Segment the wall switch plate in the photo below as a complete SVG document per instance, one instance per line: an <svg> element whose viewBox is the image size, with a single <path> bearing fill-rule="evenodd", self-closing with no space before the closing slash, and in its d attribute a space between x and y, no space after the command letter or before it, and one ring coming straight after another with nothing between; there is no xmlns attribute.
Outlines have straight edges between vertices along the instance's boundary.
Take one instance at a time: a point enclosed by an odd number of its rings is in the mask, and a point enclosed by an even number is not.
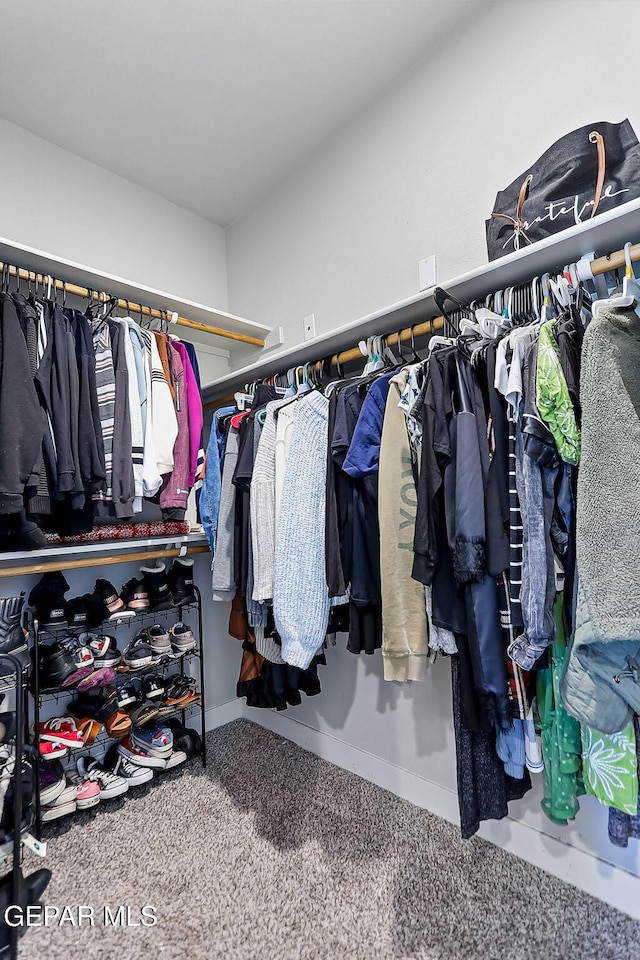
<svg viewBox="0 0 640 960"><path fill-rule="evenodd" d="M436 257L434 255L419 261L418 266L419 292L422 292L436 285Z"/></svg>
<svg viewBox="0 0 640 960"><path fill-rule="evenodd" d="M316 334L315 329L315 315L312 313L304 318L304 340L306 341L315 338Z"/></svg>

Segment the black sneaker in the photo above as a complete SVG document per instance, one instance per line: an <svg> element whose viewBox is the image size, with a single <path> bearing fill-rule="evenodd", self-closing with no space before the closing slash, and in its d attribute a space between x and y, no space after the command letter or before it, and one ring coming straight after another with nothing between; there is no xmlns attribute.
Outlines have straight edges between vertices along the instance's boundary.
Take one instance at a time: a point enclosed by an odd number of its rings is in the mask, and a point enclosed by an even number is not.
<svg viewBox="0 0 640 960"><path fill-rule="evenodd" d="M168 576L169 585L175 606L176 605L195 603L197 599L194 590L193 568L194 564L194 560L176 557L170 569Z"/></svg>
<svg viewBox="0 0 640 960"><path fill-rule="evenodd" d="M116 775L125 779L130 787L141 785L153 779L153 770L148 767L144 767L133 763L119 752L116 744L109 748L104 760L104 766Z"/></svg>
<svg viewBox="0 0 640 960"><path fill-rule="evenodd" d="M29 604L35 608L37 617L40 627L48 628L66 625L66 601L64 595L69 590L69 584L61 572L44 573L29 595Z"/></svg>
<svg viewBox="0 0 640 960"><path fill-rule="evenodd" d="M140 568L144 583L148 591L151 612L172 609L174 604L166 573L166 566L162 562L153 567L149 566L144 566Z"/></svg>
<svg viewBox="0 0 640 960"><path fill-rule="evenodd" d="M116 638L111 635L83 634L79 637L85 641L88 645L94 656L94 664L96 669L107 667L113 667L122 662L122 655L117 646Z"/></svg>
<svg viewBox="0 0 640 960"><path fill-rule="evenodd" d="M196 730L186 727L176 718L169 718L164 721L167 726L172 730L174 750L185 752L189 756L202 755L202 740Z"/></svg>
<svg viewBox="0 0 640 960"><path fill-rule="evenodd" d="M163 699L165 694L165 682L163 677L157 674L151 674L144 677L142 681L142 697L149 700Z"/></svg>
<svg viewBox="0 0 640 960"><path fill-rule="evenodd" d="M117 687L115 691L119 710L125 710L138 702L138 692L134 683L128 682Z"/></svg>
<svg viewBox="0 0 640 960"><path fill-rule="evenodd" d="M121 597L128 610L132 610L137 613L149 609L150 605L148 590L143 581L137 577L133 577L123 585L121 592Z"/></svg>
<svg viewBox="0 0 640 960"><path fill-rule="evenodd" d="M125 617L130 617L135 615L135 611L126 609L124 602L118 594L114 586L107 580L100 578L95 581L94 595L100 598L106 613L105 619L110 620L116 620Z"/></svg>
<svg viewBox="0 0 640 960"><path fill-rule="evenodd" d="M77 628L86 627L89 623L89 610L87 600L87 595L72 598L68 601L66 607L67 623L70 628Z"/></svg>
<svg viewBox="0 0 640 960"><path fill-rule="evenodd" d="M38 661L39 679L41 688L56 688L69 686L81 678L77 669L74 656L66 649L58 643L48 645L41 645L38 649Z"/></svg>
<svg viewBox="0 0 640 960"><path fill-rule="evenodd" d="M123 657L125 664L132 669L139 669L151 665L154 661L154 654L151 645L149 644L147 634L143 632L133 639L125 650Z"/></svg>

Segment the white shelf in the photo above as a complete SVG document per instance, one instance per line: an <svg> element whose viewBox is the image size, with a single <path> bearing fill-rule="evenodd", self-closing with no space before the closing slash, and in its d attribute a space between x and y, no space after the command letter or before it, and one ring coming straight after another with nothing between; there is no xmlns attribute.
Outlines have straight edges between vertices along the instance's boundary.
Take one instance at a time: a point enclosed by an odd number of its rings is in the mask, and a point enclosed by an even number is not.
<svg viewBox="0 0 640 960"><path fill-rule="evenodd" d="M264 340L271 330L269 327L205 305L125 279L73 261L0 237L0 261L75 284L118 296L122 299L170 312L175 311L186 319L224 328L232 332L244 334ZM229 351L248 346L218 336L215 342ZM193 332L180 328L188 340ZM252 351L260 349L253 345Z"/></svg>
<svg viewBox="0 0 640 960"><path fill-rule="evenodd" d="M144 550L152 550L165 547L169 549L184 546L190 547L207 545L207 540L204 534L192 533L179 535L105 541L84 542L67 545L53 545L42 550L6 552L0 553L0 570L4 567L30 562L36 565L50 561L72 559L78 555L85 556L89 554L124 554Z"/></svg>
<svg viewBox="0 0 640 960"><path fill-rule="evenodd" d="M553 272L593 251L598 256L620 249L626 241L640 242L640 199L620 206L595 218L455 278L437 284L465 304L495 291L527 280L546 272ZM355 346L360 339L404 329L440 314L434 300L432 289L390 305L317 338L261 357L257 362L240 368L202 388L205 404L232 393L246 382L280 372L309 360L318 360Z"/></svg>

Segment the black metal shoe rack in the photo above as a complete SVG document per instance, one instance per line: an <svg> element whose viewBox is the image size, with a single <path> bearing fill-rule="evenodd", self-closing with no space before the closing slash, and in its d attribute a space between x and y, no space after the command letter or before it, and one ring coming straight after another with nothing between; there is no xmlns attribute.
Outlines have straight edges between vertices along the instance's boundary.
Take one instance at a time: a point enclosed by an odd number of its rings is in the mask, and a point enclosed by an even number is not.
<svg viewBox="0 0 640 960"><path fill-rule="evenodd" d="M10 693L15 691L15 704L16 732L13 744L14 764L13 777L13 835L0 845L0 861L5 862L11 858L11 904L20 905L25 901L24 890L24 879L21 868L22 854L22 836L32 827L32 814L23 819L22 769L25 750L25 708L29 668L23 667L18 659L10 654L0 654L0 663L3 675L0 679L0 693ZM12 925L9 929L9 942L0 952L0 957L16 960L18 953L18 937L26 928ZM6 930L4 918L0 919ZM7 879L5 874L0 881ZM4 675L6 667L9 673Z"/></svg>
<svg viewBox="0 0 640 960"><path fill-rule="evenodd" d="M65 704L73 699L78 693L75 687L50 689L40 687L37 651L41 642L89 631L99 635L112 634L123 628L129 628L126 642L123 635L117 646L123 651L128 643L142 628L171 617L184 621L189 611L197 613L197 641L195 650L177 657L163 656L147 666L138 670L116 671L115 685L131 681L148 673L166 673L167 677L171 675L171 667L179 666L180 672L185 673L185 664L197 659L199 667L200 703L186 709L177 707L173 715L181 716L183 725L200 710L200 732L202 744L201 756L203 767L206 767L206 743L205 728L206 724L204 655L201 592L194 583L193 590L197 602L178 604L169 609L158 611L144 611L131 616L109 620L96 628L85 626L72 628L65 626L50 628L41 628L36 618L29 616L29 626L34 648L33 656L36 666L33 670L33 739L36 769L35 774L35 834L40 840L42 832L42 814L40 798L40 764L48 762L41 759L39 747L39 727L42 703L52 700L61 705L63 713ZM100 756L104 748L119 741L109 736L104 728L93 743L70 751L72 758L90 750ZM163 770L154 770L154 781L158 774L162 776ZM161 719L171 715L165 714Z"/></svg>

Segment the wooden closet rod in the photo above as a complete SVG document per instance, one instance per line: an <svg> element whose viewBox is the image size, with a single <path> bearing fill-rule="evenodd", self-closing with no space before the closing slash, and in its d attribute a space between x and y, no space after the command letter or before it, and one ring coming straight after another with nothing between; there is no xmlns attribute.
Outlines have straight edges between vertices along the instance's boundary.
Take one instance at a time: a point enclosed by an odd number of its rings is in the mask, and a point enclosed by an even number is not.
<svg viewBox="0 0 640 960"><path fill-rule="evenodd" d="M624 249L594 259L590 264L591 271L594 276L608 272L608 271L621 268L625 266L625 258ZM640 261L640 243L630 246L630 258L632 262L636 262Z"/></svg>
<svg viewBox="0 0 640 960"><path fill-rule="evenodd" d="M412 337L421 337L437 333L444 329L444 316L439 316L429 320L388 335L387 339L390 346L397 345L398 341L403 342L410 341ZM596 258L590 262L590 267L593 277L625 266L625 259L624 248L606 255ZM356 360L362 360L363 356L359 348L354 347L332 356L331 361L331 366L338 366ZM212 409L233 401L234 397L230 394L205 404L205 409ZM630 246L630 258L632 262L640 262L640 243Z"/></svg>
<svg viewBox="0 0 640 960"><path fill-rule="evenodd" d="M112 299L117 301L118 308L148 316L153 319L168 320L168 313L120 298L111 297L107 294L74 284L65 282L51 277L51 285L62 292L103 303ZM209 334L264 348L264 340L184 318L179 316L176 321L177 325L205 332ZM10 276L44 285L48 284L49 276L40 274L0 262L0 271L7 268Z"/></svg>
<svg viewBox="0 0 640 960"><path fill-rule="evenodd" d="M182 553L180 549L173 548L168 550L160 550L142 551L98 557L93 556L76 559L53 561L47 561L40 563L28 563L7 567L0 567L0 579L9 577L77 569L129 562L143 561L158 558L178 556ZM209 547L205 545L195 545L187 549L187 555L209 552Z"/></svg>

